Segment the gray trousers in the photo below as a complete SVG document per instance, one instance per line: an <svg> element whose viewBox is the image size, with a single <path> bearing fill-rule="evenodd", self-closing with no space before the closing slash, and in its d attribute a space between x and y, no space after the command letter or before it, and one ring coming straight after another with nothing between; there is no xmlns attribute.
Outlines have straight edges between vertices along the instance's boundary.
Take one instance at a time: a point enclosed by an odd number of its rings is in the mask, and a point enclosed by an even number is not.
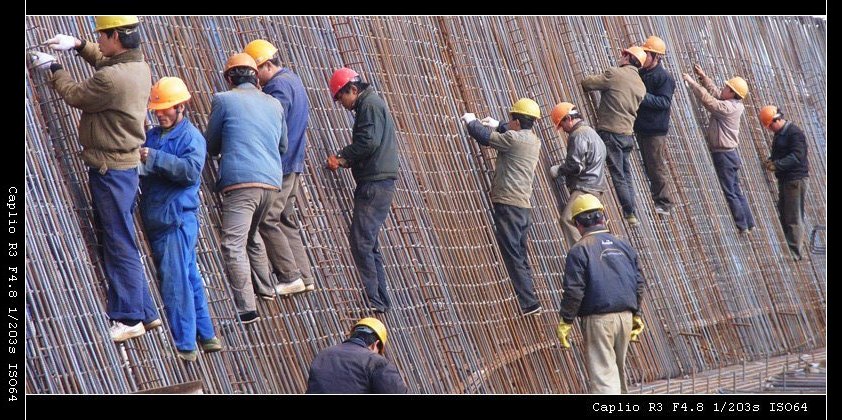
<svg viewBox="0 0 842 420"><path fill-rule="evenodd" d="M656 206L659 206L669 210L674 204L670 194L671 186L666 160L666 147L667 135L653 136L636 133L637 140L643 160L645 170L650 182L650 189L652 198Z"/></svg>
<svg viewBox="0 0 842 420"><path fill-rule="evenodd" d="M632 315L630 311L616 313L600 314L585 316L580 319L586 348L586 367L589 377L589 393L596 394L614 394L627 393L627 389L624 371L626 355L629 344L632 325Z"/></svg>
<svg viewBox="0 0 842 420"><path fill-rule="evenodd" d="M778 205L779 217L786 239L789 248L795 258L800 260L803 256L804 246L804 206L806 191L806 179L798 179L800 180L778 181L778 190L779 194Z"/></svg>

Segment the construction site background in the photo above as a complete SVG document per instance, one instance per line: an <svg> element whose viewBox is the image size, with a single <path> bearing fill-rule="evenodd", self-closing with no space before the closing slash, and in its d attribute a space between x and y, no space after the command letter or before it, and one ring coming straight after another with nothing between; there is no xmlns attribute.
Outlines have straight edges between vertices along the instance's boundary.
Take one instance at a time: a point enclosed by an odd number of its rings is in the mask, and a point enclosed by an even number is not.
<svg viewBox="0 0 842 420"><path fill-rule="evenodd" d="M698 62L718 84L736 74L747 79L750 89L740 131L743 188L759 226L748 237L737 236L702 134L708 115L681 82L674 94L667 153L677 204L671 218L655 216L639 152L632 155L641 226L630 230L624 225L614 193L605 195L610 229L637 247L648 286L642 313L648 328L630 350L627 375L632 385L677 377L786 354L812 352L826 346L826 256L827 21L806 17L175 17L141 17L144 52L154 77L179 76L192 90L188 117L203 131L213 93L228 89L221 74L226 58L257 37L277 45L282 63L302 77L311 104L306 171L298 204L302 232L317 281L316 292L258 304L262 321L246 327L237 322L220 252L220 197L212 191L218 165L209 161L203 173L199 266L206 282L211 316L226 349L188 364L177 359L167 325L121 345L109 341L104 307L106 281L95 249L86 172L77 138L78 111L69 107L47 86L44 74L25 72L26 184L26 393L131 393L199 381L205 393L302 393L310 361L319 350L342 341L355 320L369 314L347 242L354 184L347 170L334 174L322 168L325 157L349 142L353 117L332 101L326 85L332 71L344 65L354 68L385 97L397 125L402 167L395 200L380 241L394 303L392 311L381 317L389 329L388 357L394 360L412 393L582 393L587 389L581 335L575 328L573 349L561 351L555 333L566 249L558 219L568 191L549 175L549 167L562 159L566 146L547 120L536 123L536 133L544 142L535 185L529 255L539 299L547 311L538 316L522 318L495 242L488 194L495 154L472 141L457 117L467 111L504 120L510 104L520 96L535 99L545 116L557 101L577 103L588 121L594 122L597 97L584 94L578 81L615 64L618 51L655 33L667 42L666 69L678 80ZM810 254L798 264L789 255L776 210L777 184L760 162L770 154L770 136L757 119L757 111L766 104L775 104L807 134L810 164L805 214ZM94 41L92 16L26 17L25 46L30 50L58 32ZM89 77L93 70L73 53L58 56L77 81ZM156 303L162 308L149 248L138 224L143 260Z"/></svg>

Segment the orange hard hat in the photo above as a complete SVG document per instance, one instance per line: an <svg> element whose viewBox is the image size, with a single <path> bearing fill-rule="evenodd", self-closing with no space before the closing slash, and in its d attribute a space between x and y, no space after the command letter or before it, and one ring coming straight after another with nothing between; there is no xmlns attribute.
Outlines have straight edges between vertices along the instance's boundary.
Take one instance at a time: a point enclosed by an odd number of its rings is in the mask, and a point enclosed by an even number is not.
<svg viewBox="0 0 842 420"><path fill-rule="evenodd" d="M646 59L646 52L641 47L637 46L632 46L622 51L625 53L627 53L637 59L642 66Z"/></svg>
<svg viewBox="0 0 842 420"><path fill-rule="evenodd" d="M782 117L782 115L777 107L773 105L768 105L761 108L759 115L760 120L763 126L767 128L771 125L774 120Z"/></svg>
<svg viewBox="0 0 842 420"><path fill-rule="evenodd" d="M151 89L148 107L151 110L161 110L170 108L181 103L185 102L191 98L191 96L184 82L179 77L163 77L153 85Z"/></svg>
<svg viewBox="0 0 842 420"><path fill-rule="evenodd" d="M647 38L647 39L642 46L642 50L646 51L664 55L666 52L666 46L663 40L658 37L654 35Z"/></svg>
<svg viewBox="0 0 842 420"><path fill-rule="evenodd" d="M272 58L278 50L277 48L267 41L262 39L258 39L251 42L245 47L243 52L249 54L255 61L257 66L261 65Z"/></svg>
<svg viewBox="0 0 842 420"><path fill-rule="evenodd" d="M571 103L567 102L561 102L554 107L551 113L551 117L553 124L556 129L559 129L562 121L566 116L576 109L575 105Z"/></svg>
<svg viewBox="0 0 842 420"><path fill-rule="evenodd" d="M255 61L249 54L243 53L238 53L229 57L228 61L226 62L225 71L226 72L231 69L237 67L247 67L252 69L257 73L257 65Z"/></svg>

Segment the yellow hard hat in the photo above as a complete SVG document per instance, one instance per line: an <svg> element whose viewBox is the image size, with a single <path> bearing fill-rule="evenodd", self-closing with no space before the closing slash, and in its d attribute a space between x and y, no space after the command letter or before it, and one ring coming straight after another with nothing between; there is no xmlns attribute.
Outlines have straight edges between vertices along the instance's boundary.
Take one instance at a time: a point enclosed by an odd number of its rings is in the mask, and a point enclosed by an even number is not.
<svg viewBox="0 0 842 420"><path fill-rule="evenodd" d="M627 53L634 57L639 61L642 66L646 59L646 53L642 47L636 46L632 46L622 51L625 53Z"/></svg>
<svg viewBox="0 0 842 420"><path fill-rule="evenodd" d="M135 25L139 23L139 20L137 16L95 16L95 31L100 31L125 26Z"/></svg>
<svg viewBox="0 0 842 420"><path fill-rule="evenodd" d="M781 118L782 116L777 107L773 105L769 105L762 107L759 113L759 117L761 122L764 127L768 128L776 118Z"/></svg>
<svg viewBox="0 0 842 420"><path fill-rule="evenodd" d="M151 110L161 110L170 108L178 104L185 102L191 98L191 96L184 82L179 77L163 77L151 87L150 97L148 107Z"/></svg>
<svg viewBox="0 0 842 420"><path fill-rule="evenodd" d="M663 40L658 37L654 35L647 38L647 39L642 46L642 50L646 51L664 55L666 52L666 46Z"/></svg>
<svg viewBox="0 0 842 420"><path fill-rule="evenodd" d="M351 330L352 331L359 326L364 326L372 329L382 344L379 348L379 353L382 354L384 350L387 340L387 331L385 325L381 321L376 318L371 317L367 317L359 320L353 327Z"/></svg>
<svg viewBox="0 0 842 420"><path fill-rule="evenodd" d="M526 98L521 98L513 104L510 113L515 113L530 116L536 119L540 119L541 115L539 105L534 101L530 99Z"/></svg>
<svg viewBox="0 0 842 420"><path fill-rule="evenodd" d="M598 198L591 194L584 194L577 197L573 202L571 206L571 220L581 213L596 210L605 210L603 205Z"/></svg>
<svg viewBox="0 0 842 420"><path fill-rule="evenodd" d="M243 52L251 56L256 62L257 66L261 65L272 58L278 50L277 48L267 41L262 39L258 39L251 42L245 47Z"/></svg>
<svg viewBox="0 0 842 420"><path fill-rule="evenodd" d="M576 108L572 103L566 102L561 102L554 107L551 113L551 117L553 124L556 129L560 128L561 123L564 118L572 111Z"/></svg>
<svg viewBox="0 0 842 420"><path fill-rule="evenodd" d="M249 54L243 53L238 53L229 57L226 63L225 72L233 68L238 67L248 67L252 69L257 73L257 65L254 60Z"/></svg>
<svg viewBox="0 0 842 420"><path fill-rule="evenodd" d="M748 92L748 86L746 81L742 77L736 76L725 82L728 87L729 87L743 99L747 98Z"/></svg>

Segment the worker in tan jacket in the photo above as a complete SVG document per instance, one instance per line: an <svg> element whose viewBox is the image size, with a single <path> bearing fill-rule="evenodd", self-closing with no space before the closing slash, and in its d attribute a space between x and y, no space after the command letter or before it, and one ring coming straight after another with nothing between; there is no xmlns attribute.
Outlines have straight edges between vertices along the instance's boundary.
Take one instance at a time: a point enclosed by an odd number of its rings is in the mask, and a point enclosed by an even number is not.
<svg viewBox="0 0 842 420"><path fill-rule="evenodd" d="M88 42L60 33L46 42L53 50L64 51L74 50L96 70L91 78L77 83L55 58L45 53L34 53L33 64L37 69L51 69L50 84L67 104L82 111L78 131L82 149L81 158L89 168L89 184L101 249L105 274L109 282L107 298L107 313L113 324L109 330L112 341L119 342L142 335L148 329L160 326L161 322L150 293L140 258L134 227L133 210L139 182L140 147L145 141L144 123L151 84L151 73L140 49L139 19L135 16L96 16L97 43Z"/></svg>
<svg viewBox="0 0 842 420"><path fill-rule="evenodd" d="M704 107L711 113L706 133L707 141L719 182L724 194L739 233L742 234L752 230L755 225L750 207L740 188L738 173L741 167L741 160L738 152L740 119L745 109L742 100L748 95L748 86L744 79L737 76L729 79L720 90L697 63L693 69L702 84L697 83L690 74L684 73L683 78Z"/></svg>

